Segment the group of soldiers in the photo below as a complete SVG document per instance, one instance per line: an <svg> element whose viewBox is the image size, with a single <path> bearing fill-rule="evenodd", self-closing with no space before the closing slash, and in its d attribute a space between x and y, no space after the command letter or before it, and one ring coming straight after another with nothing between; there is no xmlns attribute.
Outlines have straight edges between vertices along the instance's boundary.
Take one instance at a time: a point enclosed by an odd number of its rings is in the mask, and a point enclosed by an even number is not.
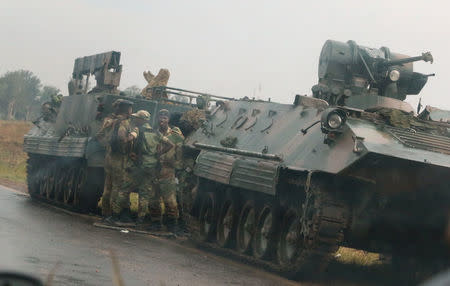
<svg viewBox="0 0 450 286"><path fill-rule="evenodd" d="M124 99L117 99L113 104L114 112L103 120L103 124L97 134L97 140L106 147L105 165L105 184L101 204L102 214L106 223L117 225L134 223L130 214L130 192L138 192L138 212L136 225L158 231L163 226L162 213L163 207L165 216L164 223L169 231L179 231L178 223L179 213L177 201L177 181L175 171L182 168L182 145L184 138L182 133L178 127L169 126L170 115L168 110L164 109L159 110L158 117L158 128L154 131L149 123L151 114L143 109L132 113L132 102Z"/></svg>

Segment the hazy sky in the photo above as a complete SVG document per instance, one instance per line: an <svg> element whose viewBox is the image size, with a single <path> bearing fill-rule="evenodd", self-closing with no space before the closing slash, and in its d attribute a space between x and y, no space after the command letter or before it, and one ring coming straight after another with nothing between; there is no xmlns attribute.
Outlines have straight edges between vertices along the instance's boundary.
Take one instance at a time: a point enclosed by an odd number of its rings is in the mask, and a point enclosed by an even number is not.
<svg viewBox="0 0 450 286"><path fill-rule="evenodd" d="M162 67L170 69L171 75L168 85L233 97L252 96L255 91L258 97L288 103L292 102L295 94L311 94L310 89L317 81L317 66L321 47L327 39L346 41L351 39L362 45L376 47L387 46L393 51L415 56L425 51L431 51L435 59L434 64L424 63L415 63L415 71L426 73L436 72L436 77L430 79L421 94L423 103L450 109L450 17L448 13L450 6L449 1L303 1L223 0L156 1L82 0L0 0L0 75L10 70L25 69L33 71L45 84L54 85L67 94L67 82L72 73L74 58L112 50L121 51L123 68L121 90L133 84L143 87L147 84L142 75L143 70L151 70L154 74ZM416 106L419 96L409 96L408 101Z"/></svg>

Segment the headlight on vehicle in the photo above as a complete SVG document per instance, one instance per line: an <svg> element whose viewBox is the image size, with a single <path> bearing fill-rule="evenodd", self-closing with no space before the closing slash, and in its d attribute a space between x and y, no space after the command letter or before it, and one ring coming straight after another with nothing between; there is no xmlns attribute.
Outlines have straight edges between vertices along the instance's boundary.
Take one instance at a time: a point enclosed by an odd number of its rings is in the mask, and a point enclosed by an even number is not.
<svg viewBox="0 0 450 286"><path fill-rule="evenodd" d="M342 124L343 120L342 120L341 116L336 113L333 113L328 116L328 120L327 123L330 128L335 129L339 128Z"/></svg>
<svg viewBox="0 0 450 286"><path fill-rule="evenodd" d="M400 76L400 72L398 70L394 69L389 72L389 77L392 82L395 82L399 80Z"/></svg>
<svg viewBox="0 0 450 286"><path fill-rule="evenodd" d="M336 108L330 108L326 110L323 112L321 119L322 130L325 131L336 131L340 129L344 124L346 120L346 113L344 110Z"/></svg>

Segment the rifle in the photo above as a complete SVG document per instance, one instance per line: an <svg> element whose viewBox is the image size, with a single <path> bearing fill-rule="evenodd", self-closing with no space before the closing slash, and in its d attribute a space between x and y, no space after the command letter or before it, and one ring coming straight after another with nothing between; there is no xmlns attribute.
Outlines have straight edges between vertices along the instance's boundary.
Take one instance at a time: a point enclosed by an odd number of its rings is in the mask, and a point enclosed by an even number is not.
<svg viewBox="0 0 450 286"><path fill-rule="evenodd" d="M162 143L162 148L158 150L158 156L160 156L166 153L170 150L176 146L168 139L168 138L161 134L162 133L158 130L157 129L155 133L160 137Z"/></svg>

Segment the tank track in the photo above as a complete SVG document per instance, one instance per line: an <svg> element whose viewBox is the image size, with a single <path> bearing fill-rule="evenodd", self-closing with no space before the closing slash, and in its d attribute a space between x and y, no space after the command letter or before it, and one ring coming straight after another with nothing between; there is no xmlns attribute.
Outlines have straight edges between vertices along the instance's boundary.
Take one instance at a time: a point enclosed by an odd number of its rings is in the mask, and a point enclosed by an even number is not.
<svg viewBox="0 0 450 286"><path fill-rule="evenodd" d="M332 258L332 254L336 252L344 239L344 233L349 225L350 211L349 204L344 199L339 197L339 193L330 191L322 184L313 184L307 193L306 200L303 206L303 214L301 220L301 233L303 237L304 246L297 263L296 268L300 270L302 275L316 273L324 270Z"/></svg>
<svg viewBox="0 0 450 286"><path fill-rule="evenodd" d="M34 154L28 154L27 167L27 178L28 192L33 199L44 202L73 211L85 213L89 212L92 208L87 188L88 171L85 160L80 158L74 158L58 157Z"/></svg>
<svg viewBox="0 0 450 286"><path fill-rule="evenodd" d="M200 234L199 220L192 218L189 224L189 231L191 234L191 238L197 247L206 250L224 257L239 261L248 264L264 269L264 270L276 273L280 275L284 275L285 274L281 266L273 262L256 258L255 257L239 253L239 252L233 249L223 248L213 242L203 241L199 240Z"/></svg>
<svg viewBox="0 0 450 286"><path fill-rule="evenodd" d="M292 260L288 260L288 263L282 263L278 249L274 250L271 255L260 258L256 257L252 251L243 253L234 245L221 246L214 237L205 239L205 235L202 231L201 211L197 212L190 219L189 225L193 240L198 247L207 249L218 254L250 264L292 279L309 278L324 270L344 239L344 232L349 224L349 206L344 199L339 197L338 192L330 192L323 183L311 186L302 204L280 205L278 221L275 225L282 225L281 219L289 213L293 206L298 205L298 224L294 223L297 248ZM280 247L283 227L273 230L274 244L275 248Z"/></svg>

